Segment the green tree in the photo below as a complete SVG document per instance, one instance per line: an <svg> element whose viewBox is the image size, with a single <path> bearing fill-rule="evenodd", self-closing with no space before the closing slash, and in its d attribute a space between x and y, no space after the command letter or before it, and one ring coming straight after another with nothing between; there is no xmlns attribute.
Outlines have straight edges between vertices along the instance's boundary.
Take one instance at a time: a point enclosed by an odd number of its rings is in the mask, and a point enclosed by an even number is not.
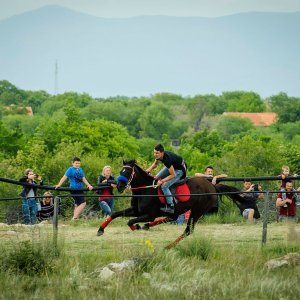
<svg viewBox="0 0 300 300"><path fill-rule="evenodd" d="M223 113L226 107L226 105L225 101L221 98L214 95L197 95L188 101L187 107L190 113L191 123L196 132L200 129L200 124L204 116L219 114Z"/></svg>
<svg viewBox="0 0 300 300"><path fill-rule="evenodd" d="M157 93L152 96L152 100L162 103L166 103L170 104L179 103L183 100L183 97L180 95L175 94L171 93L168 93L164 92L165 93Z"/></svg>
<svg viewBox="0 0 300 300"><path fill-rule="evenodd" d="M23 139L23 135L21 131L17 130L10 130L6 128L1 120L0 121L0 146L1 152L5 158L6 157L16 154L18 148L22 147L23 143L24 143Z"/></svg>
<svg viewBox="0 0 300 300"><path fill-rule="evenodd" d="M52 114L57 114L58 111L63 109L67 104L72 104L77 108L83 108L93 101L94 101L89 95L85 94L80 94L72 92L68 92L68 93L61 94L56 96L52 96L42 103L39 109L39 112L45 114L54 115Z"/></svg>
<svg viewBox="0 0 300 300"><path fill-rule="evenodd" d="M283 163L285 162L286 158L282 156L282 152L278 145L277 140L270 141L256 140L249 136L245 136L239 139L238 139L231 143L228 143L223 150L222 156L216 159L215 167L222 168L228 175L233 177L238 176L236 177L272 176L277 175Z"/></svg>
<svg viewBox="0 0 300 300"><path fill-rule="evenodd" d="M104 101L96 101L92 102L86 107L82 111L82 116L90 120L103 119L116 122L126 127L131 135L138 137L139 133L141 130L139 122L136 121L144 111L146 107L150 105L150 101L146 100L127 100L127 101L115 99L116 100Z"/></svg>
<svg viewBox="0 0 300 300"><path fill-rule="evenodd" d="M24 101L24 105L32 107L33 113L36 114L39 110L39 109L44 102L48 101L51 97L47 92L43 91L26 91L26 100Z"/></svg>
<svg viewBox="0 0 300 300"><path fill-rule="evenodd" d="M0 103L5 106L12 105L16 105L21 106L23 105L23 101L26 99L26 95L25 91L22 90L17 88L17 87L6 80L2 80L1 82L0 80Z"/></svg>
<svg viewBox="0 0 300 300"><path fill-rule="evenodd" d="M149 137L154 138L158 140L161 139L164 133L169 133L172 125L173 117L170 110L166 105L159 103L152 103L151 106L147 107L138 120L141 128L141 137Z"/></svg>
<svg viewBox="0 0 300 300"><path fill-rule="evenodd" d="M278 119L279 123L283 123L294 122L300 121L300 98L290 97L288 97L286 93L279 93L279 94L269 97L268 100L271 106L272 111L276 112L278 115Z"/></svg>
<svg viewBox="0 0 300 300"><path fill-rule="evenodd" d="M234 92L223 92L222 96L226 103L227 101L227 106L226 111L231 112L264 112L266 109L265 103L263 102L261 98L258 94L253 92L236 91Z"/></svg>
<svg viewBox="0 0 300 300"><path fill-rule="evenodd" d="M253 129L253 126L250 120L238 117L224 116L224 118L223 116L218 124L217 123L216 129L222 138L226 140L232 140L235 136L243 133L244 134L248 132L249 130Z"/></svg>
<svg viewBox="0 0 300 300"><path fill-rule="evenodd" d="M191 145L193 148L197 149L202 153L206 153L209 157L217 156L221 155L222 149L224 145L226 142L221 137L218 133L217 131L213 130L214 131L210 131L207 129L203 129L205 130L195 133L191 136L183 139L182 144L183 147L187 144Z"/></svg>
<svg viewBox="0 0 300 300"><path fill-rule="evenodd" d="M276 128L277 132L282 133L283 137L288 140L290 141L293 140L294 137L299 136L300 136L300 121L296 122L291 122L283 124L279 123L275 124L274 128Z"/></svg>
<svg viewBox="0 0 300 300"><path fill-rule="evenodd" d="M188 172L186 173L190 176L194 176L195 173L200 171L204 169L204 167L208 165L213 164L213 160L207 153L203 153L198 150L191 145L187 144L182 144L184 145L181 145L178 152L183 157L186 162L188 167Z"/></svg>

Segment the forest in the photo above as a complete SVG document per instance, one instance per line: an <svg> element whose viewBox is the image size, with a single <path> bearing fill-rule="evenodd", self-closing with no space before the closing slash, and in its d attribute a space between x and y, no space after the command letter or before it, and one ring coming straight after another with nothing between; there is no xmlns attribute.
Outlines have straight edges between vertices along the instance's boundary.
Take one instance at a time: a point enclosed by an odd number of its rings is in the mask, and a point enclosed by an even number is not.
<svg viewBox="0 0 300 300"><path fill-rule="evenodd" d="M289 96L283 92L264 98L252 91L227 91L219 95L210 94L206 95L183 96L169 93L159 93L143 97L131 97L119 96L108 98L93 98L87 94L68 92L56 95L51 95L44 91L31 91L23 90L3 79L0 83L0 177L18 180L23 174L26 168L33 168L36 173L41 174L46 185L55 185L70 165L72 157L80 156L87 179L94 185L104 165L111 165L115 175L118 175L123 159L136 159L139 165L145 168L153 161L153 147L159 142L164 144L165 148L180 154L188 164L188 175L193 176L195 172L202 172L206 165L213 165L216 173L225 173L232 177L272 176L280 174L282 165L288 165L293 173L300 173L300 98ZM278 117L276 123L268 127L254 127L250 120L221 115L225 112L275 112ZM0 182L0 198L17 197L22 187ZM21 108L32 107L33 116L28 116L26 110ZM179 146L172 146L172 141L178 142ZM4 201L1 205L11 205Z"/></svg>

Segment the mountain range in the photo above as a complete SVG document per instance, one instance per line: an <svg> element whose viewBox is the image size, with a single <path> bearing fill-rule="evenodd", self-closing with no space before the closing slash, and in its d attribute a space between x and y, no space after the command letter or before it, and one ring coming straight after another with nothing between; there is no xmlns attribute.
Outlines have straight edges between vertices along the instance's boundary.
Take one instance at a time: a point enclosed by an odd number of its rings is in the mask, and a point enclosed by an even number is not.
<svg viewBox="0 0 300 300"><path fill-rule="evenodd" d="M88 93L94 97L106 97L119 95L130 96L140 96L163 92L169 92L184 95L206 94L210 93L219 94L224 91L237 90L250 90L258 93L264 98L284 91L290 96L300 96L300 12L288 13L274 13L252 12L214 18L193 17L147 16L112 19L95 17L58 6L46 6L41 8L0 21L0 80L7 80L20 88L30 90L45 90L49 93L71 91Z"/></svg>

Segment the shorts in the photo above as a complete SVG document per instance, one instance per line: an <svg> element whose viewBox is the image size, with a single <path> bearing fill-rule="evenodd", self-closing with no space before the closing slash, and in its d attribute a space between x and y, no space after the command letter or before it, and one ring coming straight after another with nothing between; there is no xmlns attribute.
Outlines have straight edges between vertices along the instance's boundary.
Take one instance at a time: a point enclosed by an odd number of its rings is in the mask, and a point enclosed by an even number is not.
<svg viewBox="0 0 300 300"><path fill-rule="evenodd" d="M243 218L247 220L249 215L250 210L254 210L255 209L247 208L249 209L245 209L242 213L242 216L245 217ZM254 217L253 219L255 219Z"/></svg>
<svg viewBox="0 0 300 300"><path fill-rule="evenodd" d="M71 191L72 198L74 199L74 204L78 206L81 204L86 202L83 194L83 191ZM78 197L77 195L78 193Z"/></svg>

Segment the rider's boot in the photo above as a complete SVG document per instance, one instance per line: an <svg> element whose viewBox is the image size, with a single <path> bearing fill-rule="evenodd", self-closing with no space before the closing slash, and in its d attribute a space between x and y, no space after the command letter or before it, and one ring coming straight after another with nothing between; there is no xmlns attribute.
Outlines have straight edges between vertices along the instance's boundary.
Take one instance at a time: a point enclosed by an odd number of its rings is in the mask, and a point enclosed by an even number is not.
<svg viewBox="0 0 300 300"><path fill-rule="evenodd" d="M173 214L174 214L174 205L168 205L168 204L164 207L159 209L162 211L166 213Z"/></svg>

